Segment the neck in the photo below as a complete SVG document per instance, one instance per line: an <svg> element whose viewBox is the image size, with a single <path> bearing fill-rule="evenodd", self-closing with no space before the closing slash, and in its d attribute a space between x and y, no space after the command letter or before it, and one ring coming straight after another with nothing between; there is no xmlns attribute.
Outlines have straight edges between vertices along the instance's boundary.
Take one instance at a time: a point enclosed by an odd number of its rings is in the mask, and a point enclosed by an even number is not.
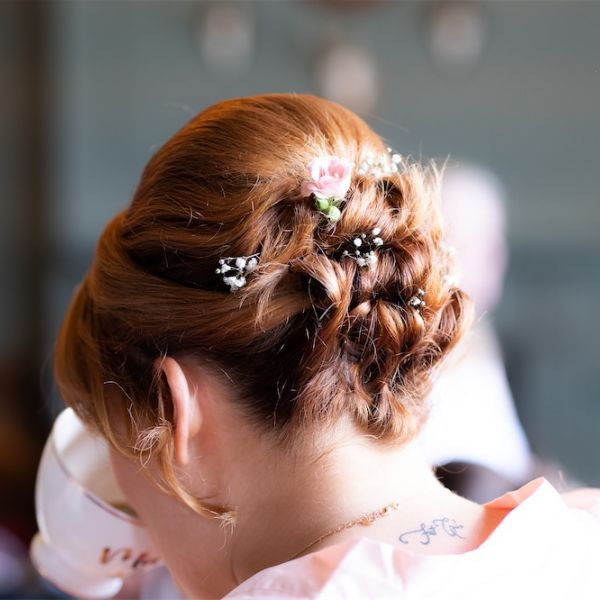
<svg viewBox="0 0 600 600"><path fill-rule="evenodd" d="M309 461L300 465L281 460L270 462L263 472L253 477L244 494L237 494L245 500L239 503L238 519L232 538L232 569L236 579L241 582L260 570L289 560L295 555L300 556L349 537L362 535L381 536L391 518L399 528L404 524L408 528L421 521L428 507L435 507L457 498L438 482L415 442L401 448L383 449L369 440L356 436L349 442L338 444L316 461ZM392 502L397 502L399 506L392 516L385 516L367 528L358 525L338 532L301 552L309 544L327 532L364 514L377 510Z"/></svg>

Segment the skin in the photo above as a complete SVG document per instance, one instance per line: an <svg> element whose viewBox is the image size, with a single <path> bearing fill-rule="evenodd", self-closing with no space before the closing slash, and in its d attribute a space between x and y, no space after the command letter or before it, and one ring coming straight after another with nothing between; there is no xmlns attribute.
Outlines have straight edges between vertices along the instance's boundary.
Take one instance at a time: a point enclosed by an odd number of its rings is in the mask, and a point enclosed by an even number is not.
<svg viewBox="0 0 600 600"><path fill-rule="evenodd" d="M401 507L367 527L357 525L330 536L306 550L303 555L357 536L381 540L411 552L426 553L458 553L476 548L505 516L451 493L438 481L415 443L386 450L373 439L358 433L350 422L344 421L323 440L324 453L292 459L281 452L266 435L261 435L245 421L231 400L234 391L189 359L167 357L159 363L169 385L175 413L175 465L178 476L190 493L236 509L239 516L235 527L224 527L220 521L198 515L174 497L164 493L142 475L139 464L130 461L111 449L111 460L115 475L129 502L143 520L175 582L187 598L219 598L260 570L286 561L325 532L394 501ZM439 527L438 534L428 536L430 543L423 544L424 535L409 534L398 540L402 534L420 528L423 522L429 528L439 518L449 518L459 529ZM159 472L154 460L150 459L144 468ZM118 430L124 426L116 417L113 426Z"/></svg>

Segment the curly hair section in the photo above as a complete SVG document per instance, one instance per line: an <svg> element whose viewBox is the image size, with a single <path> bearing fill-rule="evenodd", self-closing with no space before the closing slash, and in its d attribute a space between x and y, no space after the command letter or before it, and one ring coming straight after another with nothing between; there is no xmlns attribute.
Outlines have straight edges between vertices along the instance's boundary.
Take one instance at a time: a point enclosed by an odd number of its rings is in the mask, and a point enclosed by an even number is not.
<svg viewBox="0 0 600 600"><path fill-rule="evenodd" d="M229 518L227 510L188 495L173 473L173 412L167 387L155 367L155 360L166 355L196 357L218 377L230 377L237 385L235 400L242 414L261 432L268 432L276 442L290 448L305 443L311 433L349 415L360 429L384 442L405 443L417 433L427 414L425 399L435 370L467 329L473 314L469 299L459 287L448 285L445 276L451 269L451 256L444 250L442 224L438 206L441 171L432 163L426 166L404 159L397 172L376 178L353 171L351 187L341 207L341 218L332 224L299 192L309 161L318 154L336 154L359 164L372 152L384 152L387 144L362 119L337 103L304 94L269 94L221 101L199 113L159 149L146 164L130 205L111 219L98 240L92 265L74 294L56 341L54 371L59 392L88 425L99 431L123 454L140 459L150 453L158 458L168 489L197 512ZM246 285L233 294L223 287L215 268L221 256L261 255ZM376 264L366 269L342 252L353 235L379 227L382 244ZM113 410L130 415L126 438L115 435L110 419ZM418 311L408 300L423 289L425 304Z"/></svg>

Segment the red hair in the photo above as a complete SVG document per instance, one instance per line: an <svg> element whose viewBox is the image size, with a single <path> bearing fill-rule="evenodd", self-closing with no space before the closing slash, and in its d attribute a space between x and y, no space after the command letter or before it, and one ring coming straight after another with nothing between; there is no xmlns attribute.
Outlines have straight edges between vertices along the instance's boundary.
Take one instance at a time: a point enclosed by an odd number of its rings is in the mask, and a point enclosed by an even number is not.
<svg viewBox="0 0 600 600"><path fill-rule="evenodd" d="M99 238L91 267L75 292L56 341L54 366L57 386L65 402L123 453L133 457L148 449L157 455L174 492L200 512L207 506L186 495L173 478L172 408L167 388L152 363L160 356L194 356L219 377L226 375L236 382L235 404L260 433L269 432L283 447L303 443L309 434L348 416L363 431L385 442L403 443L414 437L427 415L425 399L432 382L431 373L467 329L472 311L466 293L445 283L450 258L443 248L443 231L438 207L440 172L436 166L403 161L398 172L376 179L354 173L338 222L329 222L300 191L310 159L321 154L336 154L358 166L370 152L384 153L388 144L355 114L337 103L306 94L270 94L225 100L203 110L176 133L148 160L130 205L109 222ZM379 226L384 243L375 268L360 268L353 259L335 254L345 239ZM215 272L219 257L249 255L260 252L260 261L243 288L230 294ZM110 425L108 402L132 414L128 441L118 440ZM426 304L420 311L406 303L422 287ZM108 395L107 382L114 382L122 393Z"/></svg>

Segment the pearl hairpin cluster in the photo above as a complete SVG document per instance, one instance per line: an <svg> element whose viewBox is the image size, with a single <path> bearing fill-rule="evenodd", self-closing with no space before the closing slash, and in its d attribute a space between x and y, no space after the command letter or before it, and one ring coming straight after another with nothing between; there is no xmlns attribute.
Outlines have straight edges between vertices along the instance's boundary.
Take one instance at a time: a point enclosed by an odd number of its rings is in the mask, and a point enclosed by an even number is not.
<svg viewBox="0 0 600 600"><path fill-rule="evenodd" d="M408 301L408 305L412 306L414 308L418 311L423 307L427 305L423 299L425 292L423 289L419 288L416 295L411 297Z"/></svg>
<svg viewBox="0 0 600 600"><path fill-rule="evenodd" d="M455 287L459 285L459 281L457 277L450 273L446 273L443 277L443 281L446 286L451 287ZM456 247L447 243L446 241L442 241L440 245L441 250L451 257L456 256Z"/></svg>
<svg viewBox="0 0 600 600"><path fill-rule="evenodd" d="M459 285L459 281L457 277L454 276L449 274L445 274L443 277L443 281L446 286L451 287L456 287Z"/></svg>
<svg viewBox="0 0 600 600"><path fill-rule="evenodd" d="M355 250L352 252L347 249L343 251L343 255L348 256L356 260L357 264L361 267L369 267L377 262L377 256L374 250L383 244L383 239L379 235L381 231L381 227L376 227L371 230L371 239L367 239L367 233L362 233L356 236L351 240Z"/></svg>
<svg viewBox="0 0 600 600"><path fill-rule="evenodd" d="M231 292L237 291L246 284L246 275L255 268L258 262L258 253L247 256L231 257L219 258L219 267L215 268L215 272L222 275L223 283L229 286Z"/></svg>
<svg viewBox="0 0 600 600"><path fill-rule="evenodd" d="M387 147L387 153L383 153L377 156L374 152L369 152L366 159L360 164L357 172L361 175L369 174L375 177L379 177L398 172L399 168L398 165L402 160L402 156L394 151L391 147Z"/></svg>

